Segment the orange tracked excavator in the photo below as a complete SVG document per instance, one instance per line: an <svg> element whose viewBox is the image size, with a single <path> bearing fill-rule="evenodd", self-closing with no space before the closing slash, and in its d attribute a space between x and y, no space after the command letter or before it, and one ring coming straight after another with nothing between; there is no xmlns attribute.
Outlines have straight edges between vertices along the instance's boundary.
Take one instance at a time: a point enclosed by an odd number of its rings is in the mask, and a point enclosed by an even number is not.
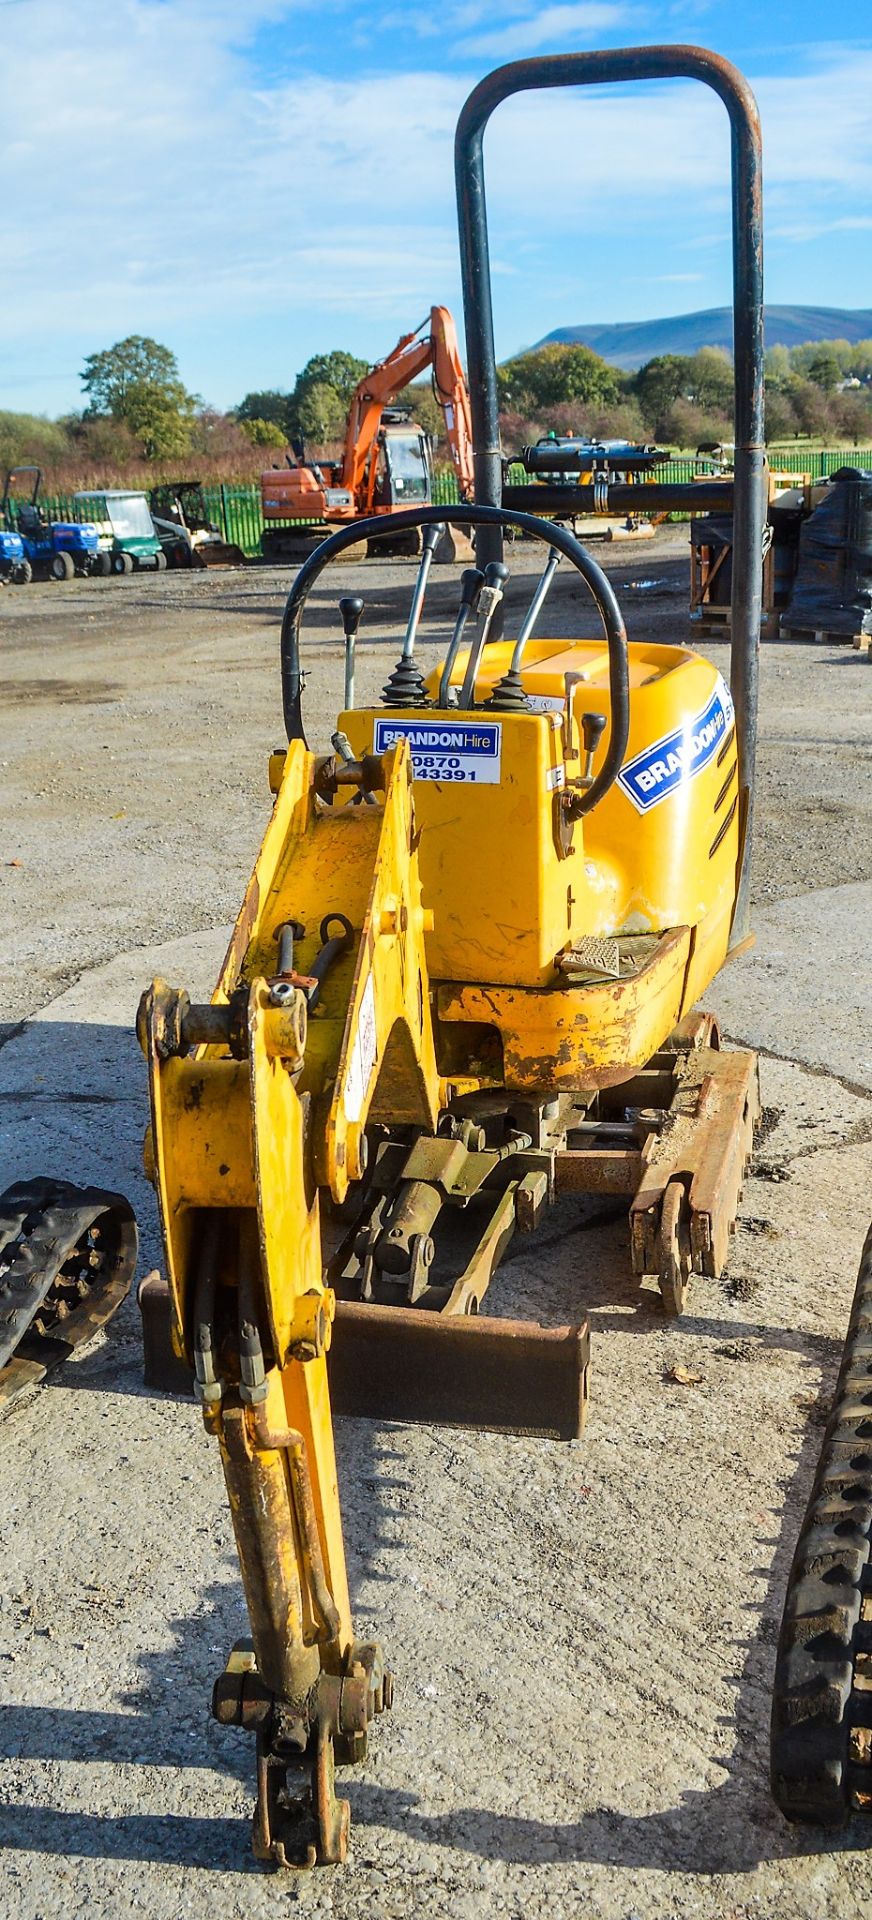
<svg viewBox="0 0 872 1920"><path fill-rule="evenodd" d="M470 402L453 317L447 308L435 305L430 311L428 332L422 327L401 337L393 351L364 376L354 393L347 418L343 454L339 463L305 463L269 470L260 476L264 528L261 550L268 559L300 559L331 529L367 516L432 502L432 467L429 435L403 412L391 407L398 394L430 366L434 390L443 412L448 442L462 500L472 498L474 479ZM308 526L281 524L296 520L309 522Z"/></svg>

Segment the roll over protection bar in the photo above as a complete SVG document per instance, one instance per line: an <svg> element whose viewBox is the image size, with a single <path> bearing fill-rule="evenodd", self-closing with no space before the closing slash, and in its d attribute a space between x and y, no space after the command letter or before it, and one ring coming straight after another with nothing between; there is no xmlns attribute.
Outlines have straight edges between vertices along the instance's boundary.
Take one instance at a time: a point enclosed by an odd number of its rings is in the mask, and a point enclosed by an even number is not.
<svg viewBox="0 0 872 1920"><path fill-rule="evenodd" d="M676 78L694 79L714 89L726 107L731 127L735 427L731 641L730 681L735 706L741 807L739 868L731 941L737 945L747 934L756 734L759 636L762 592L762 546L767 507L763 413L762 161L758 112L753 94L741 73L722 57L696 46L655 46L558 55L515 62L496 69L475 88L462 109L456 134L455 160L467 353L467 372L473 423L476 501L495 507L503 495L482 138L495 106L526 90ZM480 566L502 555L498 527L484 526L477 556Z"/></svg>

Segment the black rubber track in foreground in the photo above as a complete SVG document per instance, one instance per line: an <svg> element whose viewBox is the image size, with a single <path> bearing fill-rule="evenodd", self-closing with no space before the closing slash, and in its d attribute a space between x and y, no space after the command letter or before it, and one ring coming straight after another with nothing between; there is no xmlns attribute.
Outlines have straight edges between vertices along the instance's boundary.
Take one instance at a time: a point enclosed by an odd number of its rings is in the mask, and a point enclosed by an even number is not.
<svg viewBox="0 0 872 1920"><path fill-rule="evenodd" d="M864 1246L841 1369L812 1491L792 1567L777 1654L772 1721L771 1768L773 1796L788 1819L826 1825L838 1824L855 1808L872 1812L872 1395L872 1227Z"/></svg>
<svg viewBox="0 0 872 1920"><path fill-rule="evenodd" d="M122 1195L47 1178L10 1186L0 1198L0 1411L25 1386L39 1380L109 1319L128 1293L136 1267L137 1232L133 1210Z"/></svg>

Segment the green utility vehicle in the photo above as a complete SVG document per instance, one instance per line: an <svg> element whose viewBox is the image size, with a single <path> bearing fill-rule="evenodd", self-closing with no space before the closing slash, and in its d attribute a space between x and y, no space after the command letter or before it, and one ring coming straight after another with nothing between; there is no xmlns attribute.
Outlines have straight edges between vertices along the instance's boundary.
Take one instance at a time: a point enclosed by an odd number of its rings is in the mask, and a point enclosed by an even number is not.
<svg viewBox="0 0 872 1920"><path fill-rule="evenodd" d="M145 493L140 491L107 490L77 493L74 497L76 511L97 525L100 549L110 554L112 571L119 574L128 574L139 568L164 570L168 563L153 521Z"/></svg>

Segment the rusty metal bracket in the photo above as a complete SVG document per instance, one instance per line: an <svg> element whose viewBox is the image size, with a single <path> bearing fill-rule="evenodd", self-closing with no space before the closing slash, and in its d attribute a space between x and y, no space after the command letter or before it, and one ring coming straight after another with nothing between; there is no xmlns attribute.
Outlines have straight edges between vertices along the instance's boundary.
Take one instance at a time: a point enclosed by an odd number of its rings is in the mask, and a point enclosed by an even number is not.
<svg viewBox="0 0 872 1920"><path fill-rule="evenodd" d="M675 1056L675 1092L658 1134L650 1142L641 1181L629 1211L633 1270L637 1277L656 1276L668 1311L681 1312L690 1272L718 1279L725 1266L760 1107L757 1059L747 1051L724 1052L704 1045Z"/></svg>
<svg viewBox="0 0 872 1920"><path fill-rule="evenodd" d="M361 1762L366 1756L368 1727L373 1717L392 1706L393 1683L377 1644L354 1642L340 1674L321 1672L308 1693L299 1701L280 1699L265 1686L259 1674L251 1640L237 1642L213 1691L212 1712L219 1725L240 1727L255 1733L257 1742L257 1800L253 1825L253 1850L257 1858L279 1868L309 1868L319 1864L341 1863L347 1856L350 1804L335 1794L335 1763Z"/></svg>

